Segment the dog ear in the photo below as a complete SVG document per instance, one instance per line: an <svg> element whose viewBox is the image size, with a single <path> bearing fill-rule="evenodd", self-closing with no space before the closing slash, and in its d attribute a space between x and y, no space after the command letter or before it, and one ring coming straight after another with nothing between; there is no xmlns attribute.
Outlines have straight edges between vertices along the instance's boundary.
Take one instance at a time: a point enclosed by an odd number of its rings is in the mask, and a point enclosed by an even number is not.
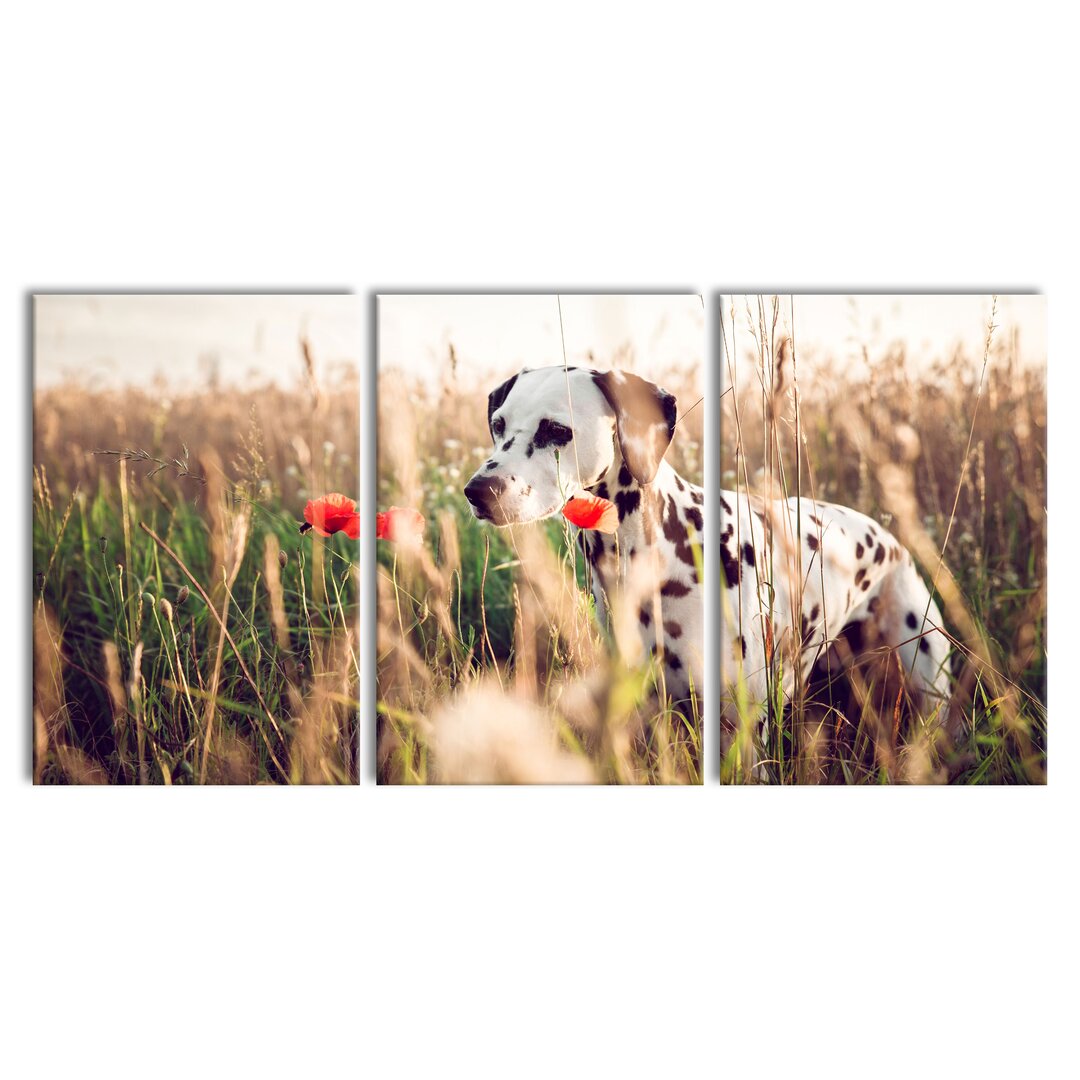
<svg viewBox="0 0 1080 1080"><path fill-rule="evenodd" d="M489 393L487 413L489 431L494 442L494 434L491 428L493 414L500 408L519 377L520 373L513 376Z"/></svg>
<svg viewBox="0 0 1080 1080"><path fill-rule="evenodd" d="M615 412L616 431L623 460L635 481L640 484L651 483L673 436L677 418L676 398L653 383L633 374L620 371L594 372L593 380Z"/></svg>

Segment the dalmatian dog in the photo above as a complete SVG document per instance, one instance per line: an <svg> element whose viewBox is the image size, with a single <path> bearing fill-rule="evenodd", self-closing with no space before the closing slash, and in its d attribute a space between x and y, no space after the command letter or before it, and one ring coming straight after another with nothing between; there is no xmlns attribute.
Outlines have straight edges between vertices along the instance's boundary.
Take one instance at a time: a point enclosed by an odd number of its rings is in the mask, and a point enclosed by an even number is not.
<svg viewBox="0 0 1080 1080"><path fill-rule="evenodd" d="M806 498L768 502L742 493L720 492L723 648L721 720L727 738L737 728L739 715L764 717L770 670L780 674L784 699L790 699L798 682L804 688L818 664L829 668L830 652L842 647L848 661L871 652L888 661L901 674L910 707L925 719L943 719L949 692L949 646L939 609L906 550L880 524L855 510Z"/></svg>
<svg viewBox="0 0 1080 1080"><path fill-rule="evenodd" d="M494 452L466 484L464 492L476 517L502 527L557 516L570 498L588 493L614 502L619 518L617 533L582 532L580 542L591 567L592 588L599 614L607 614L608 602L649 558L660 563L647 596L639 600L638 620L643 647L663 656L665 690L673 702L688 699L692 688L700 700L703 683L703 603L699 570L703 532L703 490L681 477L663 458L677 428L676 397L652 383L631 373L556 366L522 371L490 392L487 411Z"/></svg>

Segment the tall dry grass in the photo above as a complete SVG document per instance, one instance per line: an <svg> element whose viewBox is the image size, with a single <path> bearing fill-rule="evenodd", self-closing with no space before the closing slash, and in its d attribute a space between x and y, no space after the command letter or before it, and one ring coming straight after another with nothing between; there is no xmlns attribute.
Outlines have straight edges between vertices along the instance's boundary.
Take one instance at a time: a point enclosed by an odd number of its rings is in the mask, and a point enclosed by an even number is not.
<svg viewBox="0 0 1080 1080"><path fill-rule="evenodd" d="M461 489L491 450L486 418L487 392L510 372L475 385L460 385L451 347L438 386L410 379L391 369L379 379L379 504L416 507L429 521L425 543L417 549L380 545L378 561L378 774L381 782L577 783L647 783L699 782L701 763L701 720L698 702L677 710L664 695L656 659L642 655L636 625L644 583L629 582L613 601L610 621L597 618L574 528L562 519L498 530L474 520ZM703 409L687 410L668 458L685 477L700 483ZM696 369L649 374L674 393L685 410L700 398ZM626 351L610 359L610 365L634 369L635 358Z"/></svg>
<svg viewBox="0 0 1080 1080"><path fill-rule="evenodd" d="M957 354L915 366L903 341L848 367L819 359L810 377L799 370L798 316L774 297L730 298L722 314L727 360L721 431L721 484L778 499L797 495L850 505L878 520L909 548L943 611L954 652L951 701L940 725L900 716L897 687L875 666L860 665L839 689L831 678L786 702L777 688L772 697L773 748L756 776L774 782L1045 782L1046 770L1046 370L1019 364L1017 339L993 324L983 327L984 355ZM734 321L743 316L754 329L754 346L734 354ZM724 772L729 779L748 778L728 760ZM827 738L805 739L807 729Z"/></svg>
<svg viewBox="0 0 1080 1080"><path fill-rule="evenodd" d="M356 494L359 396L356 374L345 370L320 381L315 360L303 344L299 379L292 389L268 385L246 391L217 388L198 393L88 388L73 382L37 390L34 401L34 676L35 780L42 783L350 783L356 780L358 670L356 617L358 588L355 545L340 534L327 540L296 530L306 499L333 490Z"/></svg>

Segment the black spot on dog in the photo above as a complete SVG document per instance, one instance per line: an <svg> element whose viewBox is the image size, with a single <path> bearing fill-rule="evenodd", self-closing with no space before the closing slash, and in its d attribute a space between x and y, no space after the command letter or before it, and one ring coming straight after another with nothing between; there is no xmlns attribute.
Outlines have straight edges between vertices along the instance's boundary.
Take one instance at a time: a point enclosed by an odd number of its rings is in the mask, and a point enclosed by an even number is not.
<svg viewBox="0 0 1080 1080"><path fill-rule="evenodd" d="M806 534L806 542L811 550L817 550L819 545L817 537L812 534Z"/></svg>
<svg viewBox="0 0 1080 1080"><path fill-rule="evenodd" d="M591 565L595 568L605 550L603 535L597 532L588 532L582 531L579 536L583 552Z"/></svg>
<svg viewBox="0 0 1080 1080"><path fill-rule="evenodd" d="M866 544L867 548L874 548L874 541L873 536L869 531L866 535Z"/></svg>
<svg viewBox="0 0 1080 1080"><path fill-rule="evenodd" d="M680 670L682 667L682 662L678 655L668 652L666 655L666 661L668 666L673 670Z"/></svg>
<svg viewBox="0 0 1080 1080"><path fill-rule="evenodd" d="M906 617L906 623L909 628L914 629L918 626L918 621L917 616L913 612L909 612Z"/></svg>
<svg viewBox="0 0 1080 1080"><path fill-rule="evenodd" d="M863 580L866 575L866 568L859 568L855 575L854 582L858 584L863 581Z"/></svg>
<svg viewBox="0 0 1080 1080"><path fill-rule="evenodd" d="M691 500L697 505L702 505L704 500L703 492L697 489L691 489Z"/></svg>
<svg viewBox="0 0 1080 1080"><path fill-rule="evenodd" d="M734 512L723 497L721 497L720 502L721 502L721 506L724 512L729 515L733 515Z"/></svg>
<svg viewBox="0 0 1080 1080"><path fill-rule="evenodd" d="M515 441L516 436L509 439L502 447L502 451L505 452L511 449Z"/></svg>
<svg viewBox="0 0 1080 1080"><path fill-rule="evenodd" d="M861 542L856 544L855 552L857 559L861 559L864 554L864 548Z"/></svg>
<svg viewBox="0 0 1080 1080"><path fill-rule="evenodd" d="M747 565L751 567L755 566L755 554L753 546L749 542L745 542L743 546L743 558Z"/></svg>
<svg viewBox="0 0 1080 1080"><path fill-rule="evenodd" d="M680 623L674 620L665 620L663 625L665 634L671 638L676 639L682 636L682 628Z"/></svg>
<svg viewBox="0 0 1080 1080"><path fill-rule="evenodd" d="M726 545L722 543L720 549L721 559L726 581L728 587L732 588L736 586L739 580L739 564L738 560L734 558Z"/></svg>
<svg viewBox="0 0 1080 1080"><path fill-rule="evenodd" d="M663 531L665 536L675 547L674 553L675 557L689 566L696 581L696 566L685 526L679 519L678 510L673 496L669 494L667 511L663 519ZM723 559L726 548L722 543L721 550Z"/></svg>
<svg viewBox="0 0 1080 1080"><path fill-rule="evenodd" d="M651 616L649 612L646 608L642 607L639 611L639 620L643 627L648 627L651 623Z"/></svg>
<svg viewBox="0 0 1080 1080"><path fill-rule="evenodd" d="M925 637L920 640L919 645L919 650L925 653L929 653L930 649L927 639Z"/></svg>
<svg viewBox="0 0 1080 1080"><path fill-rule="evenodd" d="M885 560L886 553L883 545L879 545L875 551L874 562L876 564L882 564Z"/></svg>
<svg viewBox="0 0 1080 1080"><path fill-rule="evenodd" d="M641 500L641 494L639 489L633 488L629 490L621 490L616 493L614 501L618 509L619 521L622 522L627 515L636 512L639 508Z"/></svg>
<svg viewBox="0 0 1080 1080"><path fill-rule="evenodd" d="M688 507L685 512L685 516L688 523L692 525L699 534L703 531L703 516L700 510L693 507Z"/></svg>
<svg viewBox="0 0 1080 1080"><path fill-rule="evenodd" d="M689 586L679 581L668 579L663 584L660 590L661 596L673 598L678 598L688 596L691 590Z"/></svg>
<svg viewBox="0 0 1080 1080"><path fill-rule="evenodd" d="M864 634L862 622L856 621L848 624L841 630L840 637L844 638L853 656L857 656L864 651Z"/></svg>
<svg viewBox="0 0 1080 1080"><path fill-rule="evenodd" d="M571 428L556 421L545 418L539 422L531 444L536 449L545 449L551 447L561 447L569 444L573 437L573 432Z"/></svg>

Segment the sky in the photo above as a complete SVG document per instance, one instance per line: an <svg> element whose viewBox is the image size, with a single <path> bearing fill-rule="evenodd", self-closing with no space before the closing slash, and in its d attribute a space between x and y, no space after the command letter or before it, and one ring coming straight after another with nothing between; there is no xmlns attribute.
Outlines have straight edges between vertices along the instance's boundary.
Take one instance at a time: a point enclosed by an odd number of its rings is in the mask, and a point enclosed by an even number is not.
<svg viewBox="0 0 1080 1080"><path fill-rule="evenodd" d="M340 361L357 365L361 355L358 298L346 295L128 295L41 295L34 299L35 383L44 387L71 376L90 386L150 386L158 377L177 389L194 390L206 385L208 366L216 365L223 386L273 381L289 386L304 372L299 341L306 334L322 372Z"/></svg>
<svg viewBox="0 0 1080 1080"><path fill-rule="evenodd" d="M209 364L216 365L223 384L275 381L289 385L302 373L299 340L306 333L322 366L363 358L357 297L337 295L56 295L35 297L35 380L45 386L72 375L90 386L151 385L158 378L181 390L205 385ZM379 362L436 383L446 370L450 341L454 343L462 380L502 377L523 367L563 362L558 299L555 295L479 295L384 296L379 298ZM799 359L809 370L818 359L861 364L863 343L873 359L895 340L905 340L913 366L952 355L959 344L973 365L980 363L991 301L989 296L801 295L794 298L794 327ZM704 360L704 308L698 295L561 296L567 361L585 363L590 349L602 365L619 349L630 345L644 374ZM1015 327L1021 362L1042 365L1046 360L1047 306L1044 296L1000 296L995 339L1003 342ZM753 345L746 328L745 299L736 301L736 337L742 353ZM793 326L790 297L780 305L785 329Z"/></svg>
<svg viewBox="0 0 1080 1080"><path fill-rule="evenodd" d="M864 343L872 363L894 342L904 341L911 367L917 369L935 360L952 358L958 345L974 369L981 365L992 306L991 295L863 295L797 295L780 299L782 325L788 333L793 328L799 362L812 370L815 363L831 358L841 369L846 362L862 366ZM1017 333L1018 359L1025 365L1044 365L1047 357L1047 297L1032 295L998 296L994 342L1005 342L1014 329ZM739 347L740 362L754 351L746 310L747 301L756 312L757 296L736 296L735 301L735 337ZM725 299L723 317L730 334L730 305ZM767 307L772 297L765 297Z"/></svg>
<svg viewBox="0 0 1080 1080"><path fill-rule="evenodd" d="M451 341L457 356L459 378L467 384L494 376L501 379L523 368L563 363L563 349L559 308L560 303L568 364L587 363L590 350L600 365L606 367L617 350L629 344L638 360L634 369L642 373L685 367L704 361L704 306L699 295L473 295L379 296L379 369L398 368L425 381L438 381L448 368Z"/></svg>

